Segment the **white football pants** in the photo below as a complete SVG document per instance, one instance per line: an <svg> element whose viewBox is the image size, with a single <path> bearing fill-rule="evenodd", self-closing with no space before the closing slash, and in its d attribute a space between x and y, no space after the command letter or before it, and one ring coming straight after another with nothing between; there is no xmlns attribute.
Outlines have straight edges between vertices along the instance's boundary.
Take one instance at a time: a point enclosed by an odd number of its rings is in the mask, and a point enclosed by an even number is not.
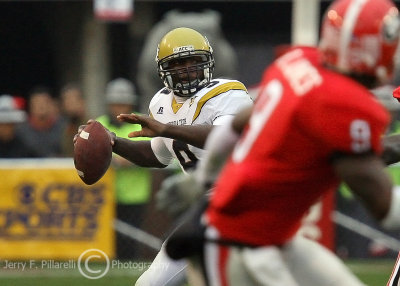
<svg viewBox="0 0 400 286"><path fill-rule="evenodd" d="M139 278L136 282L135 286L183 286L186 282L186 270L187 264L185 260L173 260L169 258L165 250L165 242L164 242L159 252L153 261L149 269L144 272Z"/></svg>
<svg viewBox="0 0 400 286"><path fill-rule="evenodd" d="M305 238L301 236L296 236L292 241L282 247L273 246L253 248L246 247L224 246L213 243L207 243L205 247L204 260L205 270L207 277L208 284L204 282L203 271L195 259L191 261L187 271L189 281L191 286L283 286L361 286L365 286L344 264L335 254L316 242Z"/></svg>

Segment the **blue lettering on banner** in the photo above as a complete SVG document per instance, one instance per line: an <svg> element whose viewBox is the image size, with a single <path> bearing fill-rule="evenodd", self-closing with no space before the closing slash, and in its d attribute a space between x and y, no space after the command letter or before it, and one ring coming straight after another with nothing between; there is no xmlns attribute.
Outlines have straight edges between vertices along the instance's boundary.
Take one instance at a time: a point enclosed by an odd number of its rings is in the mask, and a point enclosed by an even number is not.
<svg viewBox="0 0 400 286"><path fill-rule="evenodd" d="M38 189L34 184L24 183L17 187L16 194L17 206L8 208L0 208L0 238L4 238L10 240L22 240L26 239L43 240L92 240L98 228L98 216L105 202L105 184L97 184L94 186L84 186L80 184L73 184L53 183L49 184L42 189Z"/></svg>

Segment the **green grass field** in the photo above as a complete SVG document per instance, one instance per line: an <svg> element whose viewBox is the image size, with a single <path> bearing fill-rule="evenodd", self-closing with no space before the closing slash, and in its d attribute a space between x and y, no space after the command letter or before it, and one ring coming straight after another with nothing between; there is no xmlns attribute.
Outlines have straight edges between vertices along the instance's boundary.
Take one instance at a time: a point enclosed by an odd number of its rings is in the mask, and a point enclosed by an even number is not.
<svg viewBox="0 0 400 286"><path fill-rule="evenodd" d="M82 276L77 268L64 270L48 269L24 270L24 271L0 269L0 285L5 286L42 286L46 285L57 286L89 286L93 285L100 286L121 286L129 285L133 286L135 282L142 270L128 269L120 269L110 267L109 271L101 278L92 280ZM363 261L348 261L346 262L350 269L364 282L370 286L385 286L388 279L395 261L393 260L367 260ZM93 270L103 270L105 265L97 265L92 267Z"/></svg>
<svg viewBox="0 0 400 286"><path fill-rule="evenodd" d="M375 260L353 261L347 261L346 263L353 272L366 284L370 286L385 286L390 276L394 266L395 259L391 260Z"/></svg>

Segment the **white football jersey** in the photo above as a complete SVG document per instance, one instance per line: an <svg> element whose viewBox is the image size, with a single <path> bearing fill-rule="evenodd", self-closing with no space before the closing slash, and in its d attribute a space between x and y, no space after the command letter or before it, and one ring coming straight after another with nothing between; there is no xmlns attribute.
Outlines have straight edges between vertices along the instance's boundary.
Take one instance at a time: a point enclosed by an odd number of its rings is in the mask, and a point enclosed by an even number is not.
<svg viewBox="0 0 400 286"><path fill-rule="evenodd" d="M178 125L215 125L222 121L224 117L233 116L242 109L253 104L245 86L240 82L235 80L221 79L214 79L205 87L192 96L187 98L183 103L179 104L175 98L173 92L166 88L161 89L152 99L149 106L149 114L159 122ZM181 166L184 171L194 167L196 163L202 156L204 151L200 149L180 141L162 137L154 137L151 142L153 151L160 162L165 165L171 164L174 158L178 159Z"/></svg>

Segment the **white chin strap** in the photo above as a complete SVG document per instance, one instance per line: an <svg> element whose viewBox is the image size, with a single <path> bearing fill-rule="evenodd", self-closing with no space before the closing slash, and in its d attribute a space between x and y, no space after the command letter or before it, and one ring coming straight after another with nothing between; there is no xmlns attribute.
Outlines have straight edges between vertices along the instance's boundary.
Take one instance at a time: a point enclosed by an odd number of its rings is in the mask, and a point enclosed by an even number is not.
<svg viewBox="0 0 400 286"><path fill-rule="evenodd" d="M349 54L348 56L349 47L354 29L355 25L364 5L369 1L367 0L356 0L351 3L346 12L344 16L342 30L341 28L340 43L339 52L338 65L339 69L343 71L348 71L348 62Z"/></svg>

